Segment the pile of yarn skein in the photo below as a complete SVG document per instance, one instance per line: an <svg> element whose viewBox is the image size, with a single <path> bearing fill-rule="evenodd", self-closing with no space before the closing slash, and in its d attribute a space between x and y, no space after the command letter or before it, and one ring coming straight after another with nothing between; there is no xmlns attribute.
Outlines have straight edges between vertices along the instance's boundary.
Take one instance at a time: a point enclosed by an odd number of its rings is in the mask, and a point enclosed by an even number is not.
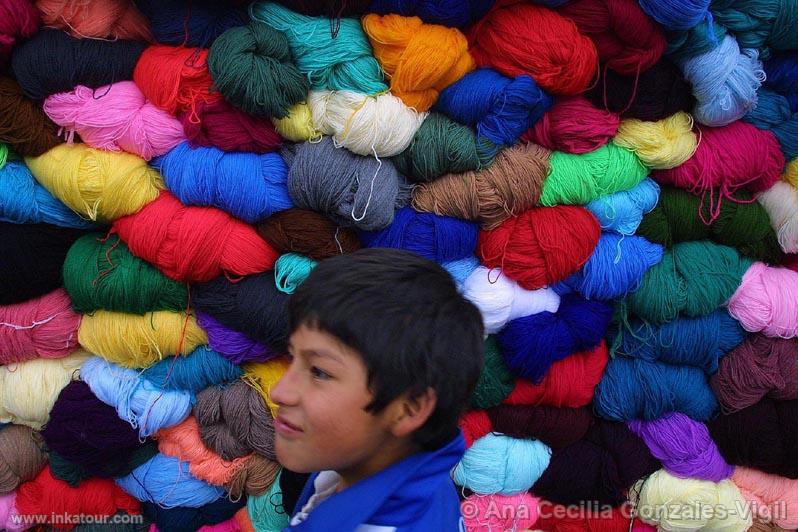
<svg viewBox="0 0 798 532"><path fill-rule="evenodd" d="M480 311L486 330L484 367L461 424L469 449L450 475L460 491L466 527L469 531L798 530L798 79L798 0L291 0L246 2L201 0L0 0L0 530L277 531L285 527L307 476L284 469L275 461L272 388L286 370L287 299L322 259L367 247L404 248L441 264Z"/></svg>

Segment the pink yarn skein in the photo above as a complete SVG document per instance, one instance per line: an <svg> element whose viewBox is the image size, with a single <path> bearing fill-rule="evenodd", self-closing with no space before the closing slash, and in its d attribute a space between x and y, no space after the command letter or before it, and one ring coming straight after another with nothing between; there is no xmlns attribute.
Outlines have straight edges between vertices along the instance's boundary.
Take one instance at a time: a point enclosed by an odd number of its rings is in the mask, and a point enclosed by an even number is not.
<svg viewBox="0 0 798 532"><path fill-rule="evenodd" d="M774 268L757 261L746 271L740 285L730 299L728 305L729 312L748 332L760 332L769 337L791 338L798 337L798 272L785 268Z"/></svg>
<svg viewBox="0 0 798 532"><path fill-rule="evenodd" d="M76 132L90 147L112 151L125 151L139 156L146 160L166 153L186 138L182 125L179 120L149 102L133 81L124 81L94 89L79 85L72 91L49 96L44 103L44 111L54 122L66 130L70 143Z"/></svg>

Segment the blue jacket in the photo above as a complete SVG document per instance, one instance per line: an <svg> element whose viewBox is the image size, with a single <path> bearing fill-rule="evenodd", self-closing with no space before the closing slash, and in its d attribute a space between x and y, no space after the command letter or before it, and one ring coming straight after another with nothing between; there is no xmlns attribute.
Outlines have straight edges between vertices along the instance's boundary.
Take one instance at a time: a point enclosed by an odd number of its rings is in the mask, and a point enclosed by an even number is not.
<svg viewBox="0 0 798 532"><path fill-rule="evenodd" d="M446 445L436 450L417 453L329 497L312 510L306 520L298 525L286 527L283 532L350 532L364 524L389 527L396 527L397 532L464 531L458 495L450 476L450 471L459 461L466 450L462 432ZM293 514L302 509L314 492L314 481L319 473L314 473L306 483Z"/></svg>

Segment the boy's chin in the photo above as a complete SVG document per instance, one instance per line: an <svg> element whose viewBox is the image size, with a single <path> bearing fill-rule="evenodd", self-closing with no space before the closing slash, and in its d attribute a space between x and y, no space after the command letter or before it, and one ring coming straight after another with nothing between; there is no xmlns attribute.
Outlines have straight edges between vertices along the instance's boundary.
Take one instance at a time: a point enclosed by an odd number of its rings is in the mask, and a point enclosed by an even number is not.
<svg viewBox="0 0 798 532"><path fill-rule="evenodd" d="M298 456L290 451L291 441L285 441L281 443L278 436L275 440L275 452L278 463L283 467L295 473L311 473L319 470L307 461Z"/></svg>

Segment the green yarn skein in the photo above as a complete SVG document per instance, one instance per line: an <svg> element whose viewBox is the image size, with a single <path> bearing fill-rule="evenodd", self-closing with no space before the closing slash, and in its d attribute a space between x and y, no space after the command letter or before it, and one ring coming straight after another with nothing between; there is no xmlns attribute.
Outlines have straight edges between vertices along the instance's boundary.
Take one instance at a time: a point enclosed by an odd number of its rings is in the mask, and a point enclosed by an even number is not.
<svg viewBox="0 0 798 532"><path fill-rule="evenodd" d="M499 405L512 391L514 387L514 377L506 366L494 336L488 336L484 343L484 353L483 366L478 381L470 399L471 407L478 409L486 409Z"/></svg>
<svg viewBox="0 0 798 532"><path fill-rule="evenodd" d="M0 170L4 167L8 160L9 152L8 146L6 144L0 143Z"/></svg>
<svg viewBox="0 0 798 532"><path fill-rule="evenodd" d="M415 182L429 182L448 173L459 173L486 168L492 164L494 157L480 148L474 131L470 128L454 121L440 113L432 112L424 121L408 147L392 159L398 171L409 180Z"/></svg>
<svg viewBox="0 0 798 532"><path fill-rule="evenodd" d="M231 28L216 39L210 49L207 64L216 87L230 103L249 114L279 118L287 117L291 106L306 99L309 89L308 81L294 65L288 41L282 33L265 24L253 21L249 25Z"/></svg>
<svg viewBox="0 0 798 532"><path fill-rule="evenodd" d="M704 22L687 31L666 31L666 38L668 45L665 51L665 55L676 61L683 60L708 52L716 48L723 40L727 33L726 29L715 21L710 25Z"/></svg>
<svg viewBox="0 0 798 532"><path fill-rule="evenodd" d="M371 47L358 18L340 18L334 22L337 31L333 32L333 22L325 17L310 17L299 14L275 2L258 1L253 3L249 9L251 19L262 22L283 33L287 39L297 67L308 79L313 90L347 90L372 95L386 92L389 88L384 82L383 72L378 62L373 56Z"/></svg>
<svg viewBox="0 0 798 532"><path fill-rule="evenodd" d="M707 315L725 304L739 286L743 276L753 261L742 256L733 248L706 241L695 241L676 244L666 252L661 262L647 271L638 289L627 297L623 304L627 311L651 323L664 323L677 318L680 314L691 317Z"/></svg>
<svg viewBox="0 0 798 532"><path fill-rule="evenodd" d="M143 315L147 312L161 310L184 311L188 303L187 287L164 276L158 269L141 259L132 255L127 246L116 234L104 239L104 234L94 233L82 237L74 243L67 254L63 268L64 286L72 301L73 308L80 313L90 313L99 309Z"/></svg>
<svg viewBox="0 0 798 532"><path fill-rule="evenodd" d="M762 205L755 201L751 193L744 191L737 191L730 200L724 200L717 218L706 224L711 218L707 202L684 190L663 185L657 206L644 217L636 233L650 241L661 244L668 248L679 242L702 240L711 240L719 244L736 248L741 254L754 259L773 264L779 263L781 257L781 251L777 237L773 230L767 213Z"/></svg>
<svg viewBox="0 0 798 532"><path fill-rule="evenodd" d="M540 204L545 206L566 205L584 205L597 198L614 193L631 189L648 176L649 170L642 163L635 153L611 142L593 151L583 154L572 154L555 151L550 156L550 171L544 183Z"/></svg>

